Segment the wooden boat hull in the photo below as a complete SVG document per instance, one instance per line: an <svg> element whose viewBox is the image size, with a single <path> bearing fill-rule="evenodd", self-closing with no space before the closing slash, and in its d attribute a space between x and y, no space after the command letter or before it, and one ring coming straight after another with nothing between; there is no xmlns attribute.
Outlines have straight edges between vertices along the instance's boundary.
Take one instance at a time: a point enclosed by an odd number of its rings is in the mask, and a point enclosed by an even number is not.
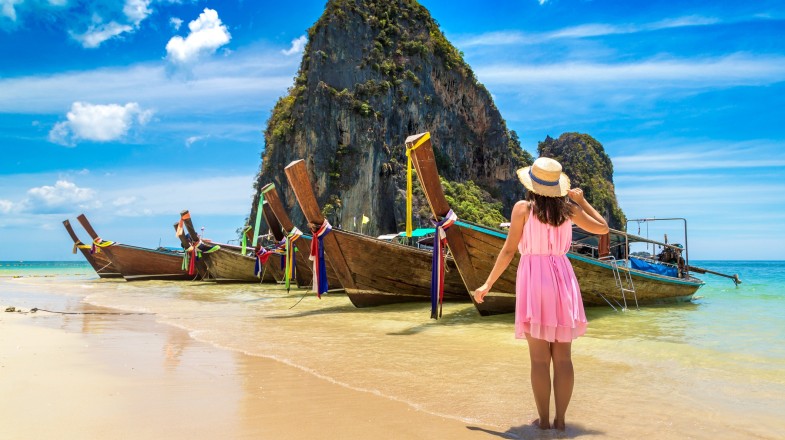
<svg viewBox="0 0 785 440"><path fill-rule="evenodd" d="M283 279L283 273L280 269L279 256L274 255L269 258L264 266L263 276L261 279L254 274L256 259L252 257L221 248L214 252L208 254L204 254L204 259L211 278L217 282L257 283L262 282L274 283Z"/></svg>
<svg viewBox="0 0 785 440"><path fill-rule="evenodd" d="M407 246L387 242L371 237L337 229L333 229L330 234L334 234L356 285L346 289L347 295L355 307L366 307L397 303L431 301L431 252ZM444 301L469 301L466 289L452 260L448 260L445 280Z"/></svg>
<svg viewBox="0 0 785 440"><path fill-rule="evenodd" d="M89 249L79 249L89 263L94 269L100 278L122 278L122 274L116 269L108 257L104 253L90 254Z"/></svg>
<svg viewBox="0 0 785 440"><path fill-rule="evenodd" d="M182 267L182 255L161 251L120 244L116 244L102 249L101 252L105 252L114 265L120 272L126 281L157 280L191 280L200 278L205 274L204 269L197 269L197 274L189 275Z"/></svg>
<svg viewBox="0 0 785 440"><path fill-rule="evenodd" d="M611 264L571 252L567 254L571 263L580 287L584 304L588 306L608 304L603 297L623 303L624 299L618 286ZM653 304L667 302L689 301L697 290L703 285L702 281L692 278L683 279L668 277L627 268L619 267L619 271L629 271L632 277L639 304ZM506 234L479 226L459 221L449 230L456 228L456 232L461 234L475 276L483 280L487 277L506 239ZM515 312L515 281L520 257L517 253L513 260L481 304L477 304L478 311L483 315L511 313ZM626 299L628 306L635 302L631 293L626 293Z"/></svg>

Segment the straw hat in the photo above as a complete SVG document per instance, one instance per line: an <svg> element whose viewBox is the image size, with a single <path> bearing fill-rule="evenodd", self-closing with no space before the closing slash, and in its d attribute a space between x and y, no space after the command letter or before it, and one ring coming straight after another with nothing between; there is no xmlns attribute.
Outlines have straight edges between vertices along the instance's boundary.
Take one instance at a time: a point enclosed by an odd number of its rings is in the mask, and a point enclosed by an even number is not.
<svg viewBox="0 0 785 440"><path fill-rule="evenodd" d="M526 189L540 195L550 197L561 197L565 196L570 188L570 180L568 176L562 172L562 167L560 163L553 159L544 157L540 157L533 162L532 166L519 169L517 172L519 179Z"/></svg>

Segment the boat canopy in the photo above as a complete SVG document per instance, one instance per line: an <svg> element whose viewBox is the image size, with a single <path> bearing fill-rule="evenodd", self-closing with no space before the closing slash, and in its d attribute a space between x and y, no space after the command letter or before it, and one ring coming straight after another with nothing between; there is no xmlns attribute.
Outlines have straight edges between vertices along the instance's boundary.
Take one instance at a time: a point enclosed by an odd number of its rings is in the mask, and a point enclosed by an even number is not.
<svg viewBox="0 0 785 440"><path fill-rule="evenodd" d="M417 228L419 229L414 229L412 232L412 237L423 237L430 234L435 234L435 228ZM406 237L406 232L399 232L398 236L402 237Z"/></svg>

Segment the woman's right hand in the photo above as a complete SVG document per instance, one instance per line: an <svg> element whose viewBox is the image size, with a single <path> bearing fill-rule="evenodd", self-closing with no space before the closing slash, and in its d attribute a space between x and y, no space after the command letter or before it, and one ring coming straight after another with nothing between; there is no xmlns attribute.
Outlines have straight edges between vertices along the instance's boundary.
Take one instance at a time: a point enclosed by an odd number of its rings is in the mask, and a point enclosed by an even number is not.
<svg viewBox="0 0 785 440"><path fill-rule="evenodd" d="M567 194L570 199L576 203L579 204L585 200L584 196L583 191L582 189L576 187L569 190Z"/></svg>
<svg viewBox="0 0 785 440"><path fill-rule="evenodd" d="M484 298L490 290L491 286L490 286L486 283L484 284L474 291L473 295L475 302L479 304L484 302Z"/></svg>

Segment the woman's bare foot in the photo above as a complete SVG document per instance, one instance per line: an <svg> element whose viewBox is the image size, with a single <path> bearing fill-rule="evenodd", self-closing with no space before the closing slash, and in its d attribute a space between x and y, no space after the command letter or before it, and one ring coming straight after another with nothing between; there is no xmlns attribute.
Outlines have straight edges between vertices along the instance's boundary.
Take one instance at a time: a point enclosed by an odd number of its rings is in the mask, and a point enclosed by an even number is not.
<svg viewBox="0 0 785 440"><path fill-rule="evenodd" d="M564 420L554 419L553 426L553 428L560 431L564 431L566 430L566 426Z"/></svg>
<svg viewBox="0 0 785 440"><path fill-rule="evenodd" d="M551 428L550 424L547 421L543 422L538 418L531 422L532 425L539 428L539 429L546 430Z"/></svg>

